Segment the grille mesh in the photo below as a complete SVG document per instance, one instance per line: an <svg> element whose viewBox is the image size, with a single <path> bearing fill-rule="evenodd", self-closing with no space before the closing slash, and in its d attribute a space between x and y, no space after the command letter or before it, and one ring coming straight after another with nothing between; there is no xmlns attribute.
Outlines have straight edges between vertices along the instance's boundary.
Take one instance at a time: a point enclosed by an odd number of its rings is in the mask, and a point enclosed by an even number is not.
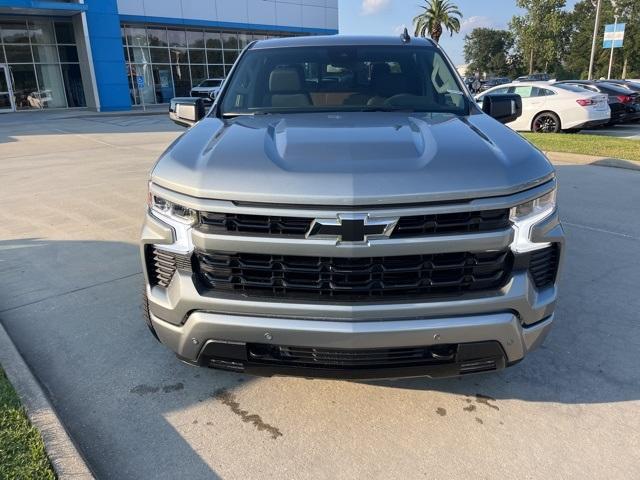
<svg viewBox="0 0 640 480"><path fill-rule="evenodd" d="M393 238L399 238L437 234L459 234L497 230L509 228L509 209L425 215L401 217L391 236ZM307 217L291 217L252 215L220 213L201 213L199 228L207 233L230 234L249 234L271 236L292 236L303 238L309 230L314 219Z"/></svg>
<svg viewBox="0 0 640 480"><path fill-rule="evenodd" d="M473 291L490 290L502 287L510 276L513 258L509 251L489 252L467 252L442 254L363 258L316 257L286 256L208 251L210 252L196 252L198 277L205 289L223 292L233 292L257 296L271 296L293 298L316 297L335 297L346 300L373 299L408 296L442 296Z"/></svg>
<svg viewBox="0 0 640 480"><path fill-rule="evenodd" d="M537 288L543 288L554 283L557 275L559 256L559 247L555 244L549 247L532 252L530 257L529 270Z"/></svg>
<svg viewBox="0 0 640 480"><path fill-rule="evenodd" d="M271 363L279 363L293 365L343 368L345 367L362 368L417 365L435 363L453 362L457 349L457 345L441 345L433 347L413 347L391 348L361 349L343 349L308 347L277 346L254 344L248 344L248 351L250 360Z"/></svg>
<svg viewBox="0 0 640 480"><path fill-rule="evenodd" d="M179 254L155 247L151 247L147 252L147 263L152 285L156 285L167 288L170 283L176 270L192 271L191 260L191 256Z"/></svg>

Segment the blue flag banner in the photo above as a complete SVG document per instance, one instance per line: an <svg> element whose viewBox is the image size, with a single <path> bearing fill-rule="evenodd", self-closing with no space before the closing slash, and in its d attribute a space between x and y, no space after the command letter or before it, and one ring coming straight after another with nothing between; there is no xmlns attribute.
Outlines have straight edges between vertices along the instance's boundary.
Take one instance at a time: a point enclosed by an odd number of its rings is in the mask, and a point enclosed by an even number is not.
<svg viewBox="0 0 640 480"><path fill-rule="evenodd" d="M614 48L621 48L623 44L625 28L624 22L619 24L613 24L605 25L605 31L604 35L603 48L607 49Z"/></svg>

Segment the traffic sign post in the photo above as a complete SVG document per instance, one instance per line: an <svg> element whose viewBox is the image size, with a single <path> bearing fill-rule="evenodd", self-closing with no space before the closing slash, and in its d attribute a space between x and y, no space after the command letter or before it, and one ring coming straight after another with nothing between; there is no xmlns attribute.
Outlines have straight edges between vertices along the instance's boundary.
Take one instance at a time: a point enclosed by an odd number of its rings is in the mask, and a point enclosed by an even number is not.
<svg viewBox="0 0 640 480"><path fill-rule="evenodd" d="M605 29L603 45L604 49L610 48L610 58L607 78L611 79L614 51L615 48L621 48L623 45L625 29L625 23L617 24L618 17L617 14L614 18L614 24L605 25Z"/></svg>

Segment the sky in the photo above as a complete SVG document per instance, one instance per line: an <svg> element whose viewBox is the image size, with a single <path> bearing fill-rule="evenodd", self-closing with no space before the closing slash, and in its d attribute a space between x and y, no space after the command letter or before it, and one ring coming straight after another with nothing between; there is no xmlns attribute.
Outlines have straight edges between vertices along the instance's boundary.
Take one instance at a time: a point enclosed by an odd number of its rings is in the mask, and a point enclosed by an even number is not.
<svg viewBox="0 0 640 480"><path fill-rule="evenodd" d="M423 10L418 7L423 4L425 0L339 0L339 29L341 34L400 35L404 26L408 26L409 32L413 35L412 18ZM440 39L440 43L456 66L465 63L463 54L464 36L476 28L480 27L506 29L512 16L519 13L514 0L452 0L459 8L463 15L461 32L450 37L446 30ZM567 8L571 8L579 0L567 0Z"/></svg>

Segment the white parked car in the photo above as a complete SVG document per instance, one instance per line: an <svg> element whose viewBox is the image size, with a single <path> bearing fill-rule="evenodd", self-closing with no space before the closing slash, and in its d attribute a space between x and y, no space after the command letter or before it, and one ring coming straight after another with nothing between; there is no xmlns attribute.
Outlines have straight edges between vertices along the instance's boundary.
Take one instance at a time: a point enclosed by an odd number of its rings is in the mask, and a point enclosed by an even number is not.
<svg viewBox="0 0 640 480"><path fill-rule="evenodd" d="M192 88L190 93L191 97L200 97L209 99L214 100L220 90L223 80L224 79L206 79L196 86Z"/></svg>
<svg viewBox="0 0 640 480"><path fill-rule="evenodd" d="M570 85L562 84L553 84L538 82L518 82L492 88L475 97L480 105L485 95L492 94L512 93L519 94L522 99L522 116L507 125L518 131L530 131L548 133L556 133L561 131L574 132L586 128L591 128L608 123L611 116L607 95L589 92L584 89Z"/></svg>

